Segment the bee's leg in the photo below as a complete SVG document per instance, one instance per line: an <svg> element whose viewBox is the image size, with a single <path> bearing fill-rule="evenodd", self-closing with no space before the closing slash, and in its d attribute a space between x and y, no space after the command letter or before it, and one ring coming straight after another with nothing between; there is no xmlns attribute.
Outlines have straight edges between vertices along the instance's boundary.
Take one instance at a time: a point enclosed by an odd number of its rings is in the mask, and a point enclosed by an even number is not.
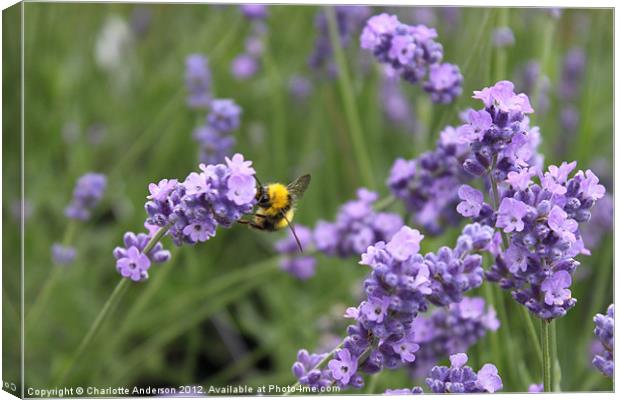
<svg viewBox="0 0 620 400"><path fill-rule="evenodd" d="M259 213L253 215L256 217L262 218L266 218L268 217L262 214L257 214Z"/></svg>
<svg viewBox="0 0 620 400"><path fill-rule="evenodd" d="M263 226L259 225L254 222L250 220L238 220L237 223L243 224L248 226L251 228L259 230L265 230L265 228Z"/></svg>
<svg viewBox="0 0 620 400"><path fill-rule="evenodd" d="M256 224L257 223L251 222L250 221L249 226L252 228L259 230L266 230L264 226Z"/></svg>

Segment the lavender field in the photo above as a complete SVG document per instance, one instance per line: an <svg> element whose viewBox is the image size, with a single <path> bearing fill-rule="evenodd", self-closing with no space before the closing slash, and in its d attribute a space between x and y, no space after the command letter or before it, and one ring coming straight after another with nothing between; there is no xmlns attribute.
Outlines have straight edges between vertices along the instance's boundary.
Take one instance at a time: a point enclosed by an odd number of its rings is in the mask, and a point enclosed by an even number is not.
<svg viewBox="0 0 620 400"><path fill-rule="evenodd" d="M54 398L52 388L84 388L84 396L147 395L456 393L613 391L613 10L609 9L480 8L355 6L74 3L38 3L24 5L24 177L23 204L20 197L20 118L3 119L3 301L4 381L19 381L20 352L24 353L26 395ZM19 62L4 60L4 115L19 115ZM19 54L19 20L4 13L3 51ZM20 223L23 219L24 292L20 288ZM283 186L306 174L312 175L307 190ZM20 296L24 294L24 331L20 330Z"/></svg>

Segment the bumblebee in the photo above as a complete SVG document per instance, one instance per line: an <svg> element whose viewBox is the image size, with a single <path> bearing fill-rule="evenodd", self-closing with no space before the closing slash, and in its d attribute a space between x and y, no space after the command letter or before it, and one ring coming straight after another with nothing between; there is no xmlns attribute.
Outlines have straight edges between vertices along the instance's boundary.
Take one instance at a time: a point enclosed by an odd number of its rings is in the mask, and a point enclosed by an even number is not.
<svg viewBox="0 0 620 400"><path fill-rule="evenodd" d="M259 184L256 195L257 205L257 209L253 216L252 220L246 221L240 221L257 230L270 231L276 231L288 227L290 228L300 250L303 250L292 223L294 216L296 202L301 198L308 187L312 176L308 174L299 177L287 185L279 183L272 183L265 185Z"/></svg>

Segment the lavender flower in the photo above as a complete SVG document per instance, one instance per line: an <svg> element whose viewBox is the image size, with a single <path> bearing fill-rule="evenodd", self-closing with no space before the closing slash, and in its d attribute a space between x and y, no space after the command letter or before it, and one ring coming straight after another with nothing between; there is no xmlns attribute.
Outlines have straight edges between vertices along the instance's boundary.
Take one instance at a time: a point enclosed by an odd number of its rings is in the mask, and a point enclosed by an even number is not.
<svg viewBox="0 0 620 400"><path fill-rule="evenodd" d="M268 15L268 6L263 4L243 4L239 6L241 11L245 17L251 20L261 20L265 19Z"/></svg>
<svg viewBox="0 0 620 400"><path fill-rule="evenodd" d="M409 26L401 23L395 15L389 15L384 13L370 18L367 22L360 39L362 49L366 49L373 53L380 63L390 64L400 73L402 77L414 83L420 80L426 72L425 67L429 64L439 62L443 56L443 50L441 45L433 40L437 35L436 31L423 25Z"/></svg>
<svg viewBox="0 0 620 400"><path fill-rule="evenodd" d="M193 138L199 143L199 158L202 163L213 164L222 163L226 157L230 155L236 139L230 135L230 132L238 128L240 124L240 116L242 112L241 108L232 100L228 99L216 99L209 102L211 110L207 117L207 124L194 130Z"/></svg>
<svg viewBox="0 0 620 400"><path fill-rule="evenodd" d="M344 339L341 350L335 353L327 368L316 368L325 355L310 355L304 350L299 352L297 361L293 366L293 371L300 383L315 387L335 385L342 387L361 387L364 383L359 372L376 373L384 368L392 369L415 362L420 346L416 343L414 321L418 314L427 310L429 301L442 303L450 290L452 298L460 296L460 290L472 288L465 272L458 265L453 272L455 276L454 280L464 283L459 287L451 287L450 277L436 261L445 256L428 254L424 257L418 253L423 236L419 231L403 226L388 243L381 241L369 246L361 258L360 264L369 266L372 270L364 282L366 298L356 307L349 307L344 316L356 320L347 329L348 336ZM488 240L480 240L480 226L469 225L457 242L455 253L467 259L467 252L477 248L481 249L488 245ZM488 388L493 378L491 372L485 370L483 385ZM481 269L475 282L481 282ZM455 259L449 264L459 264ZM445 286L438 281L447 281Z"/></svg>
<svg viewBox="0 0 620 400"><path fill-rule="evenodd" d="M237 56L232 60L230 69L234 78L238 80L246 80L256 75L260 68L260 58L262 55L264 48L264 39L266 27L262 23L254 22L251 31L245 41L245 51Z"/></svg>
<svg viewBox="0 0 620 400"><path fill-rule="evenodd" d="M231 72L234 77L239 80L243 80L251 78L255 75L259 68L258 62L253 56L244 53L234 58L231 64Z"/></svg>
<svg viewBox="0 0 620 400"><path fill-rule="evenodd" d="M512 82L502 81L489 88L474 92L474 97L483 101L485 110L468 112L468 123L458 129L462 141L469 144L473 154L462 165L473 175L489 177L488 185L498 185L492 189L499 205L495 211L481 199L479 194L464 186L459 190L462 201L458 210L461 214L472 216L475 221L503 230L505 250L500 244L491 247L496 262L485 275L489 281L498 282L502 288L509 290L514 298L541 319L550 320L564 315L576 303L569 288L572 282L571 275L579 264L574 258L580 254L589 254L579 231L579 224L588 221L595 202L604 196L605 189L590 170L577 172L572 179L568 177L576 166L576 162L552 166L544 173L540 169L541 160L536 151L538 131L530 128L524 114L533 112L526 95L514 93ZM481 217L477 209L491 210Z"/></svg>
<svg viewBox="0 0 620 400"><path fill-rule="evenodd" d="M394 213L378 212L373 211L373 205L378 198L377 194L362 188L357 191L358 198L346 203L340 208L335 222L319 221L314 230L314 239L317 250L331 256L347 257L363 253L370 245L379 241L390 240L395 233L404 225L400 216Z"/></svg>
<svg viewBox="0 0 620 400"><path fill-rule="evenodd" d="M291 94L296 100L300 101L304 101L309 97L312 92L313 88L311 83L308 79L303 76L299 75L293 75L289 80L288 87Z"/></svg>
<svg viewBox="0 0 620 400"><path fill-rule="evenodd" d="M142 253L151 238L149 234L140 233L136 235L132 232L128 232L123 236L124 247L115 247L113 254L117 261L116 264L117 271L124 277L136 282L145 281L148 277L148 270L152 263L162 263L168 261L170 257L170 252L163 249L163 245L159 242L146 254Z"/></svg>
<svg viewBox="0 0 620 400"><path fill-rule="evenodd" d="M537 127L530 128L528 118L524 115L533 112L527 96L523 93L515 94L513 82L501 81L480 91L474 91L474 98L482 100L485 109L477 111L468 111L466 124L457 128L458 140L462 143L470 144L471 153L462 165L472 176L483 176L491 170L497 180L502 181L506 179L508 173L513 171L518 172L527 167L538 166L542 163L541 156L536 152L540 141L540 134Z"/></svg>
<svg viewBox="0 0 620 400"><path fill-rule="evenodd" d="M496 257L496 262L485 276L491 281L498 282L502 288L511 290L513 297L540 318L548 320L562 316L576 303L576 299L572 298L569 288L572 282L571 275L580 263L573 258L580 254L589 254L583 243L578 225L590 219L590 211L597 200L603 197L605 190L603 186L598 183L598 179L590 170L577 172L571 179L569 175L576 165L574 162L550 167L547 172L538 174L539 184L533 182L534 177L529 171L524 174L526 179L509 179L503 183L503 198L497 213L495 227L511 234L507 250Z"/></svg>
<svg viewBox="0 0 620 400"><path fill-rule="evenodd" d="M211 102L211 111L207 117L207 120L210 126L220 132L226 133L234 130L238 128L240 123L240 116L242 112L241 108L231 99L216 99Z"/></svg>
<svg viewBox="0 0 620 400"><path fill-rule="evenodd" d="M585 71L586 61L585 52L580 48L573 48L564 56L559 89L559 94L562 99L566 101L570 101L575 100L579 93L583 75Z"/></svg>
<svg viewBox="0 0 620 400"><path fill-rule="evenodd" d="M528 60L524 65L520 67L519 72L519 84L518 86L521 92L528 93L533 93L540 78L541 72L541 68L539 60Z"/></svg>
<svg viewBox="0 0 620 400"><path fill-rule="evenodd" d="M130 26L132 30L137 37L143 37L147 34L152 22L152 9L142 5L138 5L133 8L131 15L130 22Z"/></svg>
<svg viewBox="0 0 620 400"><path fill-rule="evenodd" d="M469 367L465 365L468 359L467 355L463 353L459 353L450 356L451 367L439 366L434 366L425 382L433 393L477 393L484 392L493 393L502 389L503 385L497 369L493 364L486 364L476 373Z"/></svg>
<svg viewBox="0 0 620 400"><path fill-rule="evenodd" d="M79 178L77 182L73 193L73 197L70 203L65 209L65 215L69 218L85 221L90 217L92 209L98 204L103 195L107 184L107 180L105 175L96 173L87 173Z"/></svg>
<svg viewBox="0 0 620 400"><path fill-rule="evenodd" d="M65 246L58 243L54 243L51 248L53 262L58 265L65 265L72 264L75 259L76 255L76 248L69 246Z"/></svg>
<svg viewBox="0 0 620 400"><path fill-rule="evenodd" d="M329 34L329 30L327 18L324 12L320 11L316 16L315 20L315 24L317 31L314 48L309 58L308 63L310 67L316 70L323 68L331 69L335 68L333 61L333 51ZM370 8L366 6L334 6L339 37L340 42L343 48L348 47L353 34L359 31L364 21L370 13Z"/></svg>
<svg viewBox="0 0 620 400"><path fill-rule="evenodd" d="M542 383L538 384L534 383L535 384L531 384L528 388L528 392L533 393L540 393L544 392L544 386Z"/></svg>
<svg viewBox="0 0 620 400"><path fill-rule="evenodd" d="M411 339L411 323L419 311L424 311L427 306L424 296L430 292L429 272L417 250L423 237L418 231L403 226L388 243L379 242L369 247L366 253L362 255L362 264L371 266L373 271L365 281L365 286L367 297L358 307L349 308L345 316L356 320L356 324L350 326L341 351L337 352L327 368L320 371L304 369L305 375L296 374L302 383L320 387L331 384L336 384L342 387L349 386L362 387L363 381L356 371L376 372L384 368L393 368L415 360L415 353L420 347Z"/></svg>
<svg viewBox="0 0 620 400"><path fill-rule="evenodd" d="M458 25L459 21L461 17L461 8L457 7L441 7L440 12L443 19L443 22L453 28Z"/></svg>
<svg viewBox="0 0 620 400"><path fill-rule="evenodd" d="M361 48L370 51L380 63L390 66L405 80L415 84L423 80L429 70L429 78L424 84L425 90L430 93L433 101L444 103L450 102L461 93L462 77L457 67L450 64L439 65L443 57L443 46L434 40L437 36L436 30L423 25L412 26L401 23L395 15L389 15L384 13L372 17L368 20L360 38Z"/></svg>
<svg viewBox="0 0 620 400"><path fill-rule="evenodd" d="M169 227L169 232L175 243L179 246L183 243L193 244L205 241L215 235L216 226L229 227L246 213L250 212L255 202L256 184L251 161L246 161L241 154L235 154L232 159L226 158L226 164L207 165L200 164L201 173L194 172L190 173L183 183L165 180L156 185L152 183L149 187L151 194L145 206L148 215L147 223L161 227Z"/></svg>
<svg viewBox="0 0 620 400"><path fill-rule="evenodd" d="M333 379L343 385L347 385L354 376L357 370L357 360L353 359L348 349L347 348L338 350L334 358L328 362L328 367L333 378Z"/></svg>
<svg viewBox="0 0 620 400"><path fill-rule="evenodd" d="M461 185L458 191L458 196L461 201L456 208L457 212L465 217L478 217L482 209L484 202L484 195L479 191L473 188L468 185Z"/></svg>
<svg viewBox="0 0 620 400"><path fill-rule="evenodd" d="M426 376L434 364L440 359L454 353L465 352L486 335L487 331L495 331L499 328L500 324L495 311L490 305L485 312L485 300L479 297L466 297L460 302L451 304L446 308L439 308L428 317L420 315L413 321L414 341L420 345L420 349L416 354L416 359L411 368L415 376Z"/></svg>
<svg viewBox="0 0 620 400"><path fill-rule="evenodd" d="M407 210L412 213L415 221L423 226L428 234L438 235L443 229L445 225L457 225L461 218L455 209L459 199L454 189L460 184L469 181L471 177L462 166L463 161L467 158L469 153L467 145L461 144L456 136L456 130L448 125L441 133L436 149L424 153L413 160L397 159L392 167L387 183L393 195L404 202Z"/></svg>
<svg viewBox="0 0 620 400"><path fill-rule="evenodd" d="M253 26L252 32L250 36L246 38L245 43L245 50L246 54L250 56L255 58L259 58L263 54L264 50L264 40L265 28L262 24L257 24Z"/></svg>
<svg viewBox="0 0 620 400"><path fill-rule="evenodd" d="M445 306L462 301L464 292L481 286L483 279L482 257L476 252L488 250L493 234L492 228L475 223L464 227L462 233L457 240L456 248L441 247L436 253L429 253L423 259L434 279L431 283L432 291L428 297L433 304Z"/></svg>
<svg viewBox="0 0 620 400"><path fill-rule="evenodd" d="M187 90L188 92L187 103L190 108L195 108L199 109L208 107L212 98L211 91L211 72L209 68L208 61L205 56L198 54L192 54L186 58L186 73L185 78Z"/></svg>
<svg viewBox="0 0 620 400"><path fill-rule="evenodd" d="M315 273L316 260L313 256L299 255L299 248L291 232L288 237L275 243L275 248L279 253L284 255L280 263L281 268L295 277L301 280L305 280L311 278ZM295 230L302 247L307 251L313 244L313 240L312 231L308 228L302 225L296 224Z"/></svg>
<svg viewBox="0 0 620 400"><path fill-rule="evenodd" d="M196 129L193 134L194 139L199 143L199 158L200 162L208 164L216 164L224 161L225 157L230 155L235 144L235 138L224 133L220 132L209 125L205 125Z"/></svg>
<svg viewBox="0 0 620 400"><path fill-rule="evenodd" d="M419 394L423 394L423 390L421 387L417 386L410 389L388 389L383 393L386 395L406 395Z"/></svg>
<svg viewBox="0 0 620 400"><path fill-rule="evenodd" d="M411 15L415 22L420 24L431 25L435 24L437 19L435 14L435 10L430 7L413 7Z"/></svg>
<svg viewBox="0 0 620 400"><path fill-rule="evenodd" d="M493 43L495 47L501 48L511 46L515 44L515 39L514 35L512 31L509 27L499 27L493 31Z"/></svg>
<svg viewBox="0 0 620 400"><path fill-rule="evenodd" d="M412 106L400 88L398 81L387 76L383 81L379 99L385 115L393 123L401 125L413 130L415 126L415 121L413 117Z"/></svg>
<svg viewBox="0 0 620 400"><path fill-rule="evenodd" d="M447 63L441 64L434 64L429 67L429 76L427 82L425 82L423 86L425 91L431 95L431 100L435 103L441 103L445 104L450 103L456 98L461 95L462 91L463 76L461 74L458 66Z"/></svg>
<svg viewBox="0 0 620 400"><path fill-rule="evenodd" d="M560 111L560 125L564 133L569 136L573 136L577 130L578 126L579 126L580 116L579 112L575 106L568 104Z"/></svg>
<svg viewBox="0 0 620 400"><path fill-rule="evenodd" d="M562 68L560 82L558 89L558 94L561 106L560 115L560 124L567 139L571 139L576 133L580 120L580 114L578 109L574 103L578 101L582 88L583 75L585 71L586 61L585 52L580 48L573 48L567 52L564 58ZM564 153L566 145L571 140L563 140L558 143L557 148L558 153Z"/></svg>
<svg viewBox="0 0 620 400"><path fill-rule="evenodd" d="M320 370L316 368L319 363L327 354L310 354L305 350L302 349L298 352L297 359L292 368L293 373L297 378L301 384L307 385L313 387L327 387L331 385L331 377L328 369Z"/></svg>
<svg viewBox="0 0 620 400"><path fill-rule="evenodd" d="M606 315L598 314L593 319L596 326L594 332L604 349L600 355L596 355L592 360L592 364L604 374L605 376L613 378L614 364L614 304L612 304L608 307Z"/></svg>

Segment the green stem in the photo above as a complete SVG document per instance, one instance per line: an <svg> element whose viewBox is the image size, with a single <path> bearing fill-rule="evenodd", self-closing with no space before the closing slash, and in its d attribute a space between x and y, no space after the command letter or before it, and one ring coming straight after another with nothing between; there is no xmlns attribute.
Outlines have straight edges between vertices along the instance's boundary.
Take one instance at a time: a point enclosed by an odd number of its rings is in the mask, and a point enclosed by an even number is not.
<svg viewBox="0 0 620 400"><path fill-rule="evenodd" d="M122 277L121 279L108 299L87 332L87 333L80 343L74 355L61 374L57 386L62 385L73 369L76 363L94 339L104 321L122 297L129 284L129 280ZM150 252L159 240L165 235L170 226L166 226L159 229L146 245L142 252L144 254Z"/></svg>
<svg viewBox="0 0 620 400"><path fill-rule="evenodd" d="M514 342L511 337L508 315L503 295L502 290L498 288L497 299L498 313L502 322L504 325L502 331L504 338L505 346L508 346L509 352L514 344ZM496 161L494 158L492 165L491 171L488 175L490 181L492 193L492 204L494 209L498 211L499 205L499 194L498 185L493 174L493 170L495 169ZM500 229L500 234L502 238L502 249L506 249L509 245L509 238L505 232ZM518 376L517 372L515 368L509 368L510 375L513 382L516 381L516 377ZM527 384L527 381L522 383ZM520 356L523 357L522 353Z"/></svg>
<svg viewBox="0 0 620 400"><path fill-rule="evenodd" d="M433 136L432 131L433 109L433 105L429 99L425 97L421 97L416 99L414 106L415 108L415 114L420 122L418 130L414 136L414 144L413 148L414 152L412 155L416 155L432 146ZM442 129L441 125L438 129Z"/></svg>
<svg viewBox="0 0 620 400"><path fill-rule="evenodd" d="M364 184L370 188L374 187L374 176L369 154L365 146L363 134L360 119L354 98L354 94L348 67L339 36L337 23L335 13L333 7L327 6L325 12L327 17L329 33L331 45L338 68L338 79L346 116L352 140L357 162Z"/></svg>
<svg viewBox="0 0 620 400"><path fill-rule="evenodd" d="M491 346L493 354L496 359L495 361L498 365L503 367L503 353L500 349L499 338L499 333L496 331L490 333ZM493 292L493 287L488 284L487 285L483 285L487 301L489 305L496 308L496 304Z"/></svg>
<svg viewBox="0 0 620 400"><path fill-rule="evenodd" d="M518 367L518 372L521 378L522 382L534 382L526 365L524 361L525 360L520 360ZM538 339L535 341L538 342Z"/></svg>
<svg viewBox="0 0 620 400"><path fill-rule="evenodd" d="M171 225L172 224L170 224L163 227L161 227L149 241L141 253L145 254L149 253L160 240L167 232Z"/></svg>
<svg viewBox="0 0 620 400"><path fill-rule="evenodd" d="M557 346L557 342L556 327L557 323L554 319L550 323L550 352L552 365L551 366L553 372L552 375L552 385L553 391L561 392L561 370L559 361L558 357Z"/></svg>
<svg viewBox="0 0 620 400"><path fill-rule="evenodd" d="M555 19L549 16L544 26L542 45L540 58L541 62L541 70L532 95L532 104L535 109L537 107L542 89L543 81L546 77L550 69L549 64L550 56L553 43L553 39L555 27Z"/></svg>
<svg viewBox="0 0 620 400"><path fill-rule="evenodd" d="M344 342L342 342L337 346L329 353L322 359L317 364L313 369L315 369L319 370L323 368L331 358L335 355L336 351L340 349L343 346ZM296 391L297 387L301 385L298 380L287 392L283 394L284 396L289 395Z"/></svg>
<svg viewBox="0 0 620 400"><path fill-rule="evenodd" d="M183 105L183 100L185 93L185 88L179 88L173 95L169 97L167 103L156 114L149 126L140 134L136 138L117 161L109 172L109 176L115 176L124 173L127 169L127 165L135 161L144 151L149 145L153 145L156 141L153 140L153 136L161 132L162 125L170 120L171 115L178 112L179 108Z"/></svg>
<svg viewBox="0 0 620 400"><path fill-rule="evenodd" d="M388 208L398 200L392 195L390 195L386 197L379 200L374 204L374 208L376 211L380 211L384 210Z"/></svg>
<svg viewBox="0 0 620 400"><path fill-rule="evenodd" d="M490 36L491 16L493 9L487 8L478 23L479 30L472 42L474 46L467 49L467 57L462 66L462 76L467 77L474 75L481 75L472 70L473 65L478 66L480 63L474 63L474 60L486 59L490 56L486 54L490 53L491 41L484 38ZM459 101L454 101L449 107L444 110L437 124L433 126L430 132L436 132L444 127L449 119L453 117L456 113L457 108L459 105ZM490 80L490 67L489 74L484 80ZM490 65L490 63L482 63L484 65Z"/></svg>
<svg viewBox="0 0 620 400"><path fill-rule="evenodd" d="M168 273L170 267L166 265L167 270L160 272L147 290L130 309L108 347L110 352L116 351L121 339L131 332L136 325L150 330L149 326L158 329L158 336L167 333L160 328L163 322L173 320L175 316L180 315L188 309L194 309L201 304L207 304L213 301L221 292L225 295L232 291L237 297L246 292L241 289L244 281L257 283L262 282L261 275L278 270L277 256L254 264L227 274L215 279L209 284L193 292L180 293L178 297L167 307L158 309L158 313L144 313L149 317L137 318L157 290L150 290L152 286L158 287L166 280L159 277ZM102 363L100 368L107 368L108 364ZM152 337L150 342L161 343ZM189 329L194 325L187 325Z"/></svg>
<svg viewBox="0 0 620 400"><path fill-rule="evenodd" d="M366 390L366 393L371 395L374 394L380 373L381 372L376 372L378 373L373 374L370 378L368 386Z"/></svg>
<svg viewBox="0 0 620 400"><path fill-rule="evenodd" d="M216 385L222 385L227 382L228 382L234 377L253 366L259 360L263 357L270 354L273 349L273 345L264 345L246 354L240 359L221 370L211 377L210 378L208 383L205 383L205 386Z"/></svg>
<svg viewBox="0 0 620 400"><path fill-rule="evenodd" d="M510 323L506 306L503 292L501 288L496 286L491 289L495 290L497 311L502 324L500 332L502 336L502 340L504 348L504 352L507 354L514 354L514 348L515 342L512 337ZM508 372L512 382L516 382L518 375L517 371L514 365L509 365ZM529 382L524 382L522 383L526 384Z"/></svg>
<svg viewBox="0 0 620 400"><path fill-rule="evenodd" d="M227 291L201 308L195 309L188 315L172 324L162 327L146 341L139 346L134 348L132 352L124 358L123 364L113 370L114 374L110 380L116 384L121 379L125 378L129 372L136 368L142 363L146 362L149 356L155 354L158 350L183 333L186 332L236 300L265 282L265 277L262 279L255 279L238 286L233 290ZM174 321L171 316L167 321L169 322Z"/></svg>
<svg viewBox="0 0 620 400"><path fill-rule="evenodd" d="M539 363L543 363L542 356L542 349L541 349L538 337L539 337L530 313L527 308L523 307L519 307L526 324L527 330L529 337L530 343L534 346L534 350L538 359Z"/></svg>
<svg viewBox="0 0 620 400"><path fill-rule="evenodd" d="M283 95L283 85L281 79L281 75L271 53L270 44L267 44L263 52L263 60L270 84L273 119L273 147L274 155L273 159L274 163L272 167L276 170L285 170L287 163L287 145L286 124L285 101Z"/></svg>
<svg viewBox="0 0 620 400"><path fill-rule="evenodd" d="M539 362L543 362L544 355L538 340L533 320L529 311L525 307L519 307L525 320L530 343L531 342ZM494 209L498 211L499 205L499 194L498 185L492 173L489 174L492 191L492 200ZM502 245L503 249L508 248L510 242L507 234L503 230L499 230L502 238ZM503 310L499 310L507 317L505 306L502 299L499 303ZM496 159L493 162L492 171L495 167ZM508 332L507 333L506 338L510 339ZM498 294L501 296L501 292ZM557 367L559 371L559 365Z"/></svg>
<svg viewBox="0 0 620 400"><path fill-rule="evenodd" d="M543 383L545 392L552 392L553 390L552 384L553 380L552 376L553 372L551 361L550 338L549 323L545 320L541 320L541 338L543 357L543 362L542 366L543 374Z"/></svg>
<svg viewBox="0 0 620 400"><path fill-rule="evenodd" d="M496 49L495 68L495 81L498 81L506 79L506 67L507 57L505 48L500 46ZM509 8L506 7L499 10L499 18L498 23L499 27L507 27L509 24Z"/></svg>
<svg viewBox="0 0 620 400"><path fill-rule="evenodd" d="M72 371L76 363L81 357L84 352L89 346L95 337L97 332L117 301L119 301L129 284L129 279L121 278L111 295L106 302L85 336L78 347L72 358L61 374L56 386L61 386Z"/></svg>
<svg viewBox="0 0 620 400"><path fill-rule="evenodd" d="M605 390L600 387L601 383L603 383L605 379L604 375L600 374L598 371L592 371L584 381L581 381L581 386L578 391L585 391L589 392L596 391L600 391Z"/></svg>
<svg viewBox="0 0 620 400"><path fill-rule="evenodd" d="M129 309L122 321L116 328L114 334L110 336L110 341L106 343L106 347L112 351L117 347L120 342L130 330L132 324L137 318L155 294L158 293L160 288L166 280L169 273L173 267L173 263L167 263L167 265L162 266L147 287ZM171 258L175 258L174 249L172 249L172 254Z"/></svg>
<svg viewBox="0 0 620 400"><path fill-rule="evenodd" d="M25 324L28 331L39 318L41 311L43 310L49 296L61 275L64 270L62 266L54 265L53 264L52 270L39 292L38 296L35 299L25 319L26 320ZM65 230L63 237L62 244L64 246L69 246L72 242L76 233L78 224L77 220L71 219Z"/></svg>
<svg viewBox="0 0 620 400"><path fill-rule="evenodd" d="M179 315L187 310L205 303L220 293L226 293L229 291L236 291L239 286L245 282L252 281L258 281L263 275L278 271L279 266L277 261L281 258L277 256L248 266L227 274L215 279L209 284L194 291L181 294L175 300L175 302L169 302L167 306L163 306L159 308L157 313L145 313L144 317L131 320L132 324L139 325L144 328L151 326L155 329L155 327L161 325L162 320L175 317L175 315Z"/></svg>

